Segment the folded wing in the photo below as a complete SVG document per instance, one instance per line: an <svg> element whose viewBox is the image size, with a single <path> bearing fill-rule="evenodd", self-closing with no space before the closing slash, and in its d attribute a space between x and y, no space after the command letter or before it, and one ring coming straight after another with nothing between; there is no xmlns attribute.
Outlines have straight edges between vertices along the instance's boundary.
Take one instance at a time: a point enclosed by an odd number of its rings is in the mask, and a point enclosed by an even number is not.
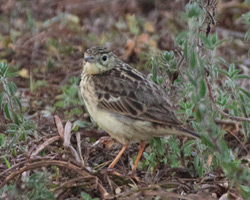
<svg viewBox="0 0 250 200"><path fill-rule="evenodd" d="M115 113L139 119L157 123L170 125L171 126L177 126L182 124L176 117L173 111L171 104L168 100L165 93L154 83L142 74L136 70L127 65L125 67L116 69L116 68L102 74L98 75L99 83L95 82L96 94L98 101L98 106L103 109L106 109Z"/></svg>

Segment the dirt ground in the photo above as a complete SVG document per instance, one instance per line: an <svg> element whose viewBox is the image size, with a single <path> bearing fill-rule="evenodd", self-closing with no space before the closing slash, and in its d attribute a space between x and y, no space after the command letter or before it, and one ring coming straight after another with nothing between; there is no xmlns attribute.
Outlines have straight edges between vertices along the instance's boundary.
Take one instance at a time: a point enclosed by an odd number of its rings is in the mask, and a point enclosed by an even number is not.
<svg viewBox="0 0 250 200"><path fill-rule="evenodd" d="M32 0L0 0L0 60L6 60L14 71L18 72L19 76L12 79L17 86L20 99L25 111L24 115L35 123L36 128L33 135L29 135L21 144L25 147L18 150L16 157L8 157L12 167L7 171L7 167L4 162L0 162L0 184L13 183L19 185L15 194L19 193L21 197L27 190L22 182L33 172L43 172L52 183L50 189L58 199L91 199L97 197L101 199L226 199L225 193L229 193L232 199L240 199L237 190L228 186L228 181L220 169L214 170L214 174L206 174L201 177L191 166L194 158L190 157L190 163L185 163L185 167L171 166L160 163L151 174L149 168L140 164L137 175L140 181L129 178L106 174L105 169L121 149L121 145L110 139L107 133L101 130L90 118L84 107L77 88L80 78L84 51L90 47L98 45L102 45L111 49L123 60L145 73L150 73L150 67L146 64L152 54L158 50L171 50L176 49L174 39L186 26L180 14L185 11L186 0L167 1L161 0L116 0L112 1L104 0ZM228 61L236 63L237 67L246 73L250 74L250 58L247 57L250 45L242 42L247 28L240 16L250 11L250 5L243 4L243 1L219 1L216 10L216 25L211 27L211 33L217 32L219 37L227 40L218 50L218 54ZM121 174L127 174L133 165L133 160L139 148L138 144L132 144L115 167ZM0 133L6 133L8 121L0 110ZM70 129L77 120L80 126L75 132ZM238 145L237 141L230 139L232 147ZM3 195L7 199L16 199L11 195L7 197ZM150 152L149 144L145 151ZM248 81L244 87L250 87ZM188 139L180 137L182 142ZM21 173L25 171L26 175Z"/></svg>

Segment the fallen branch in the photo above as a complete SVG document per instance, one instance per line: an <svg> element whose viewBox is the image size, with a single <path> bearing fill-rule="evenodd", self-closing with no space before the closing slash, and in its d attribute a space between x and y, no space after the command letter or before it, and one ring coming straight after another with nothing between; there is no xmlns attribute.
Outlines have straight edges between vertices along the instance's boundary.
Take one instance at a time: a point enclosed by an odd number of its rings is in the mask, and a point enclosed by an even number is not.
<svg viewBox="0 0 250 200"><path fill-rule="evenodd" d="M45 142L38 146L35 151L31 153L31 158L34 157L40 152L48 146L56 141L61 140L61 136L56 136L52 137L45 141Z"/></svg>
<svg viewBox="0 0 250 200"><path fill-rule="evenodd" d="M84 177L85 178L95 178L96 180L97 186L103 198L104 198L109 195L107 191L105 189L100 183L100 180L96 177L90 174L83 169L76 166L70 163L64 161L56 160L42 160L44 161L39 161L34 163L28 164L25 166L15 171L6 177L2 184L1 182L0 188L1 188L6 184L17 176L28 170L32 170L43 167L51 166L51 165L63 168L64 170L65 168L78 174Z"/></svg>

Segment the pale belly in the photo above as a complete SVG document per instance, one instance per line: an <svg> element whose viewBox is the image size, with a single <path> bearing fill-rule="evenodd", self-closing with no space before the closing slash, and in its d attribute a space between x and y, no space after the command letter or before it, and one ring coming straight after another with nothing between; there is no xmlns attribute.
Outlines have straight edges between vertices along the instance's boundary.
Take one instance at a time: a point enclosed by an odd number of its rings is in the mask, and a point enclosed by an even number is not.
<svg viewBox="0 0 250 200"><path fill-rule="evenodd" d="M148 140L151 138L150 129L149 122L144 122L140 120L135 120L128 117L113 113L108 112L99 108L91 106L91 108L87 105L86 105L89 112L89 113L95 122L103 129L110 134L111 137L115 139L119 142L123 144L127 144L132 143L139 142L143 140Z"/></svg>

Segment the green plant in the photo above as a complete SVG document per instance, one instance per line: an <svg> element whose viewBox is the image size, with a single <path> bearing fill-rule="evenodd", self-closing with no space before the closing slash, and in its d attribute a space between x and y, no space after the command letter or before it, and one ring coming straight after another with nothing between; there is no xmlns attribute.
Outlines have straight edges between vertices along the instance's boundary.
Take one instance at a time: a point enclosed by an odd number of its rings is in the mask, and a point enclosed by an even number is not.
<svg viewBox="0 0 250 200"><path fill-rule="evenodd" d="M72 119L73 115L80 116L83 112L81 108L81 107L83 104L80 93L79 88L79 78L76 78L74 77L70 79L68 84L63 86L62 87L62 94L58 96L58 100L59 99L54 105L55 108L58 109L62 109L71 108L70 111L65 110L65 116L66 114L67 118Z"/></svg>
<svg viewBox="0 0 250 200"><path fill-rule="evenodd" d="M241 193L243 198L250 197L250 173L243 163L242 159L237 155L238 147L234 149L229 148L224 137L228 133L218 125L218 122L228 119L236 124L241 123L242 127L239 133L239 137L243 138L242 146L249 139L250 133L250 125L248 116L250 115L250 93L238 83L238 80L249 80L250 76L242 74L240 70L233 64L228 63L221 57L217 56L217 49L225 40L219 40L217 33L210 35L207 27L215 21L212 16L206 14L206 5L199 1L187 4L186 11L182 16L187 25L187 29L180 33L175 40L176 45L181 49L183 56L179 57L175 55L173 51L160 53L149 62L152 66L152 72L151 76L152 80L161 85L165 84L173 86L166 92L177 94L174 98L178 100L179 106L178 113L183 122L189 121L194 130L202 135L201 142L197 140L196 145L191 145L197 149L187 149L187 156L190 155L190 151L197 151L197 155L194 160L194 165L201 176L208 172L212 173L219 165L230 180L231 187L236 186ZM167 156L167 159L179 166L179 156L180 150L176 138L167 144L175 151L175 156ZM149 155L143 155L151 162L151 167L155 167L155 161L162 155L158 150ZM213 157L211 164L207 162L209 155ZM249 29L246 34L245 41L249 40ZM247 13L244 17L249 24L249 17ZM222 79L225 84L217 85ZM180 88L177 93L174 88ZM182 147L187 146L186 142ZM163 142L158 142L160 146ZM224 110L228 110L226 114Z"/></svg>
<svg viewBox="0 0 250 200"><path fill-rule="evenodd" d="M28 120L24 117L23 112L22 105L17 95L17 88L14 82L8 80L11 78L17 76L17 74L11 71L7 63L5 62L0 62L0 85L3 89L0 94L0 110L2 110L5 118L8 122L6 125L7 129L6 133L9 133L10 138L5 135L1 135L0 145L0 149L5 148L12 149L12 155L16 156L16 148L17 148L16 144L20 141L25 141L28 134L33 134L36 127L32 121ZM8 153L6 151L6 156ZM4 156L4 154L1 155Z"/></svg>
<svg viewBox="0 0 250 200"><path fill-rule="evenodd" d="M0 94L0 109L3 109L5 118L17 124L19 124L19 122L18 113L22 111L22 106L20 101L18 97L16 96L17 88L15 84L16 83L11 82L8 80L9 78L17 76L17 74L11 71L7 63L5 62L0 62L0 81L2 88L2 90Z"/></svg>
<svg viewBox="0 0 250 200"><path fill-rule="evenodd" d="M84 192L81 192L81 198L84 200L97 200L100 198L93 198L88 194Z"/></svg>
<svg viewBox="0 0 250 200"><path fill-rule="evenodd" d="M5 185L0 191L0 195L10 198L13 198L18 200L25 199L44 200L51 199L51 200L55 199L54 195L50 192L48 188L51 183L46 175L46 173L42 172L36 172L29 176L28 180L23 184L22 185L22 190L15 185Z"/></svg>
<svg viewBox="0 0 250 200"><path fill-rule="evenodd" d="M30 77L30 92L33 93L34 93L35 90L42 87L47 87L48 85L46 81L47 80L40 80L34 81L31 75Z"/></svg>
<svg viewBox="0 0 250 200"><path fill-rule="evenodd" d="M250 13L249 12L247 13L242 15L243 19L244 18L246 25L250 26ZM250 38L250 28L249 28L246 33L245 36L244 40L245 40L246 43Z"/></svg>

